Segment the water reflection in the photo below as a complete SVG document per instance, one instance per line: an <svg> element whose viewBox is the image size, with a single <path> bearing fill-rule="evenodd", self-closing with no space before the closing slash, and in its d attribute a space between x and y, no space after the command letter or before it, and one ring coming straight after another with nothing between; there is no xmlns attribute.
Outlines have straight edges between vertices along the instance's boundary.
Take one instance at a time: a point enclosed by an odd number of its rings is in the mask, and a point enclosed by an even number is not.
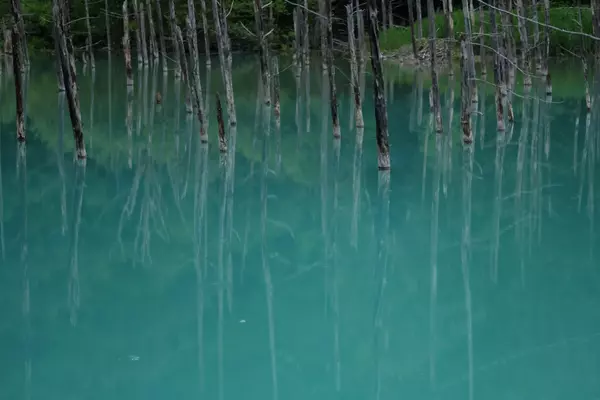
<svg viewBox="0 0 600 400"><path fill-rule="evenodd" d="M600 319L594 311L600 303L595 264L595 182L599 148L597 106L586 114L583 100L562 93L556 72L552 98L546 98L544 81L534 82L530 93L513 97L517 120L497 133L492 88L479 85L474 145L463 146L451 87L445 86L445 134L435 133L431 111L423 110L424 75L388 73L393 171L377 172L370 78L363 75L366 127L333 141L329 122L328 87L320 74L281 69L281 125L258 96L257 66L241 60L234 76L240 125L227 131L228 151L220 154L211 100L222 87L218 71L204 69L206 129L211 128L207 145L199 142L197 122L185 112L179 80L157 73L157 65L139 72L135 90L103 82L125 82L120 62L99 60L82 90L86 135L95 140L86 165L74 162L63 93L50 100L39 94L48 85L55 91L54 68L30 74L27 148L8 146L14 142L13 106L0 109L0 235L3 259L0 274L0 344L1 358L0 398L88 397L92 387L97 396L116 399L138 397L248 399L352 398L441 397L457 399L566 396L575 392L591 398L597 391ZM13 96L10 76L1 78L0 97ZM340 108L340 119L351 122L353 107Z"/></svg>

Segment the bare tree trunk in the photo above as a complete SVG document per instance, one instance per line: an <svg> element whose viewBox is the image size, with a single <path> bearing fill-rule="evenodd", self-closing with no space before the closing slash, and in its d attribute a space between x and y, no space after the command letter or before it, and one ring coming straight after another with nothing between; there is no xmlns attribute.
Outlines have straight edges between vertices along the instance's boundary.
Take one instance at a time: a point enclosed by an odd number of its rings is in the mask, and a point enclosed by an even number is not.
<svg viewBox="0 0 600 400"><path fill-rule="evenodd" d="M536 73L540 73L542 66L542 62L540 46L540 34L538 20L537 0L531 0L532 8L532 16L534 32L534 41L533 45L535 50L536 62Z"/></svg>
<svg viewBox="0 0 600 400"><path fill-rule="evenodd" d="M227 150L227 141L225 133L224 123L221 103L219 93L217 92L215 93L216 103L217 119L218 127L219 149L221 153L225 153Z"/></svg>
<svg viewBox="0 0 600 400"><path fill-rule="evenodd" d="M232 81L232 60L230 50L230 46L226 18L222 5L220 7L217 0L212 0L213 13L213 17L215 21L215 26L220 59L222 76L226 92L228 112L229 122L230 126L235 126L237 122Z"/></svg>
<svg viewBox="0 0 600 400"><path fill-rule="evenodd" d="M277 127L279 127L280 121L280 91L279 68L279 62L277 56L273 56L272 61L272 69L273 75L272 73L273 85L273 106L276 123Z"/></svg>
<svg viewBox="0 0 600 400"><path fill-rule="evenodd" d="M145 20L144 5L143 1L141 1L137 15L140 26L137 28L140 29L141 42L142 46L142 54L144 66L149 64L149 60L145 26ZM137 0L134 0L134 3L137 3Z"/></svg>
<svg viewBox="0 0 600 400"><path fill-rule="evenodd" d="M111 52L111 48L112 42L111 43L110 24L110 18L108 8L108 0L104 0L105 12L105 20L106 38L107 48L109 53Z"/></svg>
<svg viewBox="0 0 600 400"><path fill-rule="evenodd" d="M156 11L158 17L158 21L159 41L162 64L163 74L168 74L168 67L166 47L165 40L163 20L163 16L161 6L161 0L155 0Z"/></svg>
<svg viewBox="0 0 600 400"><path fill-rule="evenodd" d="M199 64L198 57L199 53L198 48L197 32L196 13L195 9L194 0L187 0L188 12L188 18L191 25L191 29L194 34L190 37L188 33L188 40L191 39L191 43L188 43L188 47L190 47L196 53L195 66L197 68L199 68ZM189 52L192 53L192 51ZM199 74L198 77L199 80Z"/></svg>
<svg viewBox="0 0 600 400"><path fill-rule="evenodd" d="M23 58L21 66L21 70L24 71L25 67L29 66L30 63L25 30L21 6L21 0L11 0L11 8L13 16L14 23L17 27L19 32L19 44L21 47ZM14 39L13 44L14 46Z"/></svg>
<svg viewBox="0 0 600 400"><path fill-rule="evenodd" d="M157 62L159 58L159 54L158 47L156 41L156 35L154 23L153 19L152 6L151 0L146 0L147 6L147 16L149 24L150 36L150 47L154 62Z"/></svg>
<svg viewBox="0 0 600 400"><path fill-rule="evenodd" d="M416 0L417 23L418 30L417 31L417 38L420 39L423 37L422 13L422 0Z"/></svg>
<svg viewBox="0 0 600 400"><path fill-rule="evenodd" d="M469 77L469 54L464 36L461 41L461 61L460 65L462 73L461 88L461 122L463 133L463 139L464 143L472 143L473 139L472 137L471 116L470 107L471 109L471 93ZM468 14L464 17L468 19ZM463 5L466 0L463 0Z"/></svg>
<svg viewBox="0 0 600 400"><path fill-rule="evenodd" d="M189 85L192 89L193 102L195 107L199 124L201 142L208 142L208 135L204 128L204 120L202 98L202 92L198 59L198 48L193 45L193 37L197 34L193 27L190 16L187 19L187 31L189 52L190 52L192 59L191 65L192 71L192 76ZM182 46L182 41L180 43Z"/></svg>
<svg viewBox="0 0 600 400"><path fill-rule="evenodd" d="M309 53L310 49L309 32L309 22L308 11L309 7L308 0L304 0L304 9L302 9L303 23L303 41L302 39L303 45L303 57L304 65L307 66L310 64L310 57Z"/></svg>
<svg viewBox="0 0 600 400"><path fill-rule="evenodd" d="M270 94L271 92L269 87L270 79L268 56L268 49L264 31L262 12L263 7L261 0L253 0L254 9L256 30L259 43L259 52L262 83L263 85L264 103L269 106L271 102ZM297 59L300 52L300 47L298 45Z"/></svg>
<svg viewBox="0 0 600 400"><path fill-rule="evenodd" d="M479 16L480 22L479 20L480 49L481 74L481 75L486 77L487 73L486 55L485 46L484 25L485 17L484 10L484 6L480 1L479 12Z"/></svg>
<svg viewBox="0 0 600 400"><path fill-rule="evenodd" d="M381 2L381 17L382 19L381 24L382 30L385 30L386 28L386 15L387 17L386 4L387 0L380 0Z"/></svg>
<svg viewBox="0 0 600 400"><path fill-rule="evenodd" d="M23 76L21 70L22 68L20 35L19 30L15 24L12 30L13 64L13 71L15 84L16 106L16 124L17 140L21 142L25 141L23 97L23 89L22 84Z"/></svg>
<svg viewBox="0 0 600 400"><path fill-rule="evenodd" d="M591 0L590 4L592 17L592 23L593 35L596 37L600 37L600 0ZM596 40L595 43L595 57L600 59L600 41Z"/></svg>
<svg viewBox="0 0 600 400"><path fill-rule="evenodd" d="M411 38L411 43L414 57L416 62L419 62L420 60L419 56L418 56L416 40L415 36L415 32L414 23L415 25L413 10L413 0L408 0L409 23Z"/></svg>
<svg viewBox="0 0 600 400"><path fill-rule="evenodd" d="M56 69L58 88L58 92L64 92L65 90L62 72L60 60L60 57L58 43L59 38L58 35L59 34L56 28L56 21L54 21L53 28L54 44L56 59ZM58 3L56 2L60 0L53 0L53 6Z"/></svg>
<svg viewBox="0 0 600 400"><path fill-rule="evenodd" d="M498 29L497 28L496 13L495 9L490 7L490 14L492 34L492 39L493 47L495 52L494 57L494 74L495 94L497 125L497 131L505 131L504 120L504 113L502 99L502 88L501 90L502 83L500 59L501 55L499 47Z"/></svg>
<svg viewBox="0 0 600 400"><path fill-rule="evenodd" d="M447 56L448 70L450 75L454 74L452 66L452 51L454 44L454 32L453 9L452 0L444 0L443 3L446 22L447 36L446 46ZM468 18L468 12L465 16L465 18Z"/></svg>
<svg viewBox="0 0 600 400"><path fill-rule="evenodd" d="M355 36L352 11L351 5L346 5L347 14L348 36L348 44L350 51L351 77L351 82L354 96L355 118L356 128L364 128L364 123L362 111L362 105L358 72L357 57L355 45Z"/></svg>
<svg viewBox="0 0 600 400"><path fill-rule="evenodd" d="M587 111L591 111L591 101L589 88L588 75L588 69L587 56L585 48L585 41L583 36L581 36L581 53L580 57L582 62L584 82L585 84L585 99ZM581 0L577 0L578 16L578 23L580 28L580 32L583 33L582 17L581 10Z"/></svg>
<svg viewBox="0 0 600 400"><path fill-rule="evenodd" d="M325 0L327 20L327 67L329 80L330 98L330 104L333 127L333 138L341 138L339 117L338 113L337 94L335 80L335 72L333 60L333 40L332 19L331 0Z"/></svg>
<svg viewBox="0 0 600 400"><path fill-rule="evenodd" d="M376 128L376 138L378 149L378 166L379 170L390 170L390 162L388 138L388 125L387 106L383 91L384 81L383 76L380 47L379 46L379 36L377 20L375 0L368 0L369 22L369 32L371 48L371 62L374 79L374 94L375 106Z"/></svg>
<svg viewBox="0 0 600 400"><path fill-rule="evenodd" d="M531 86L532 82L530 74L529 47L528 37L527 30L527 24L523 18L525 17L525 10L523 4L523 0L517 0L516 3L517 7L518 19L518 27L520 35L521 43L521 54L523 67L524 71L523 84L526 86Z"/></svg>
<svg viewBox="0 0 600 400"><path fill-rule="evenodd" d="M548 60L550 56L550 10L549 12L550 6L550 0L544 0L544 6L545 28L545 35L544 39L545 43L544 60L544 73L549 76L548 64Z"/></svg>
<svg viewBox="0 0 600 400"><path fill-rule="evenodd" d="M138 68L140 68L144 61L142 50L142 42L141 31L140 26L141 28L141 22L139 16L137 0L133 0L134 17L137 25L135 30L136 46L136 51L138 64Z"/></svg>
<svg viewBox="0 0 600 400"><path fill-rule="evenodd" d="M133 84L132 68L131 59L131 54L130 45L129 30L128 9L128 5L127 0L125 0L122 7L123 17L124 32L123 37L123 49L125 62L125 66L127 79L127 86L132 88Z"/></svg>
<svg viewBox="0 0 600 400"><path fill-rule="evenodd" d="M183 67L180 63L181 58L180 53L185 51L182 47L180 50L179 42L177 36L177 27L175 11L174 4L174 0L169 0L169 21L172 38L173 45L175 52L175 72L174 74L176 79L180 79L182 72L182 67Z"/></svg>
<svg viewBox="0 0 600 400"><path fill-rule="evenodd" d="M65 33L71 33L64 27L71 23L67 16L63 16L66 13L56 3L53 8L53 14L59 38L59 48L61 60L61 67L63 72L63 76L73 132L75 141L76 155L78 159L82 160L86 158L86 154L80 108L76 79L76 71L73 57L69 53L69 48L71 48L70 39L67 39Z"/></svg>
<svg viewBox="0 0 600 400"><path fill-rule="evenodd" d="M84 0L85 9L86 23L87 32L86 45L86 50L87 56L91 65L92 69L95 69L95 61L92 48L92 42L91 29L88 0Z"/></svg>
<svg viewBox="0 0 600 400"><path fill-rule="evenodd" d="M439 133L443 132L442 120L440 106L440 100L437 71L436 58L436 37L435 14L433 0L427 0L429 27L429 47L431 55L431 73L432 85L431 90L433 110L435 121L436 131Z"/></svg>
<svg viewBox="0 0 600 400"><path fill-rule="evenodd" d="M206 15L206 4L205 0L201 0L201 13L203 33L204 37L205 45L206 65L209 66L211 65L210 48L210 35L209 28Z"/></svg>
<svg viewBox="0 0 600 400"><path fill-rule="evenodd" d="M296 75L300 75L301 71L302 59L301 55L302 53L302 46L301 37L302 35L300 27L300 7L298 6L294 8L293 13L294 40L294 48L293 61L296 67Z"/></svg>

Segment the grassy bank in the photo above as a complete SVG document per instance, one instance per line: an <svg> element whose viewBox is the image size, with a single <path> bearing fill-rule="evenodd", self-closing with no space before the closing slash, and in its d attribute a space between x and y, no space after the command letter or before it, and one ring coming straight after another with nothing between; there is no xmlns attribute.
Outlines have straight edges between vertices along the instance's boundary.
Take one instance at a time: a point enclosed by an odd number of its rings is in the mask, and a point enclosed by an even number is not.
<svg viewBox="0 0 600 400"><path fill-rule="evenodd" d="M550 55L562 55L569 54L565 49L578 54L582 47L582 40L580 35L574 35L551 29L550 42ZM383 52L393 52L403 46L410 45L411 40L410 33L410 27L396 27L389 29L382 33L380 45ZM550 17L551 25L563 30L579 32L577 7L563 7L550 9ZM582 24L584 33L592 34L591 10L585 7L582 11ZM455 33L456 37L464 31L464 19L462 11L455 11L453 15ZM443 37L445 30L445 19L443 14L436 14L437 37ZM511 16L513 24L513 34L518 47L520 40L518 29L517 18ZM486 34L490 33L489 15L487 11L484 15L484 30ZM583 37L583 49L590 50L593 42L590 38ZM429 31L428 20L423 19L423 36L427 36ZM473 33L479 33L480 19L477 13ZM530 38L530 45L533 41L533 24L528 23L528 34ZM543 39L544 27L540 25L540 38ZM543 8L538 14L539 19L543 22ZM486 39L487 44L491 45L489 35ZM497 13L498 22L500 17ZM417 27L415 23L415 31Z"/></svg>

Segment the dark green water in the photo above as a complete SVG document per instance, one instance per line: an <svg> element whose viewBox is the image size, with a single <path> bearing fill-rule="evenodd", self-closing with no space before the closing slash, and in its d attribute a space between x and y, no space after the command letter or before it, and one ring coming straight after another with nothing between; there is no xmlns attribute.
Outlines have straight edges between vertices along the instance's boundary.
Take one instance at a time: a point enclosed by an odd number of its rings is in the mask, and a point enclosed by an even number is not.
<svg viewBox="0 0 600 400"><path fill-rule="evenodd" d="M1 138L0 399L517 399L594 399L600 397L600 298L597 254L595 172L600 154L600 134L593 114L587 127L578 64L556 67L552 103L542 96L514 97L516 124L497 136L491 88L480 84L479 114L474 118L475 144L465 150L459 125L460 90L456 87L450 136L431 133L426 74L420 78L392 67L386 71L392 165L390 176L378 174L370 77L366 78L365 130L362 145L352 127L349 91L343 68L337 73L342 127L341 142L332 140L327 96L316 59L309 77L297 83L287 61L281 60L281 126L263 124L261 104L257 102L258 64L252 57L237 57L233 71L239 127L227 157L220 157L216 140L214 93L219 90L224 98L218 66L202 73L204 90L209 86L209 146L199 145L197 123L185 114L184 95L170 76L136 74L128 135L128 105L122 59L99 60L95 75L79 73L81 101L89 160L84 168L73 162L73 140L66 106L57 93L51 59L35 59L27 83L27 147L19 150L14 138L14 88L11 76L2 76L0 116ZM442 82L444 124L448 127L452 97L445 78ZM162 92L163 105L154 105L154 92Z"/></svg>

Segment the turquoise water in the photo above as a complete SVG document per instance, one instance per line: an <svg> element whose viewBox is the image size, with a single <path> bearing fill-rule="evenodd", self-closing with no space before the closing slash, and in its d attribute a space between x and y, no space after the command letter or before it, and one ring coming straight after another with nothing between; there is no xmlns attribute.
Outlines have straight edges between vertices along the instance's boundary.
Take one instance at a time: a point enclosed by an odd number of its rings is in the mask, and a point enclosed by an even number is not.
<svg viewBox="0 0 600 400"><path fill-rule="evenodd" d="M475 143L467 149L461 143L459 85L453 96L445 77L441 84L445 126L451 125L451 136L431 133L426 76L389 67L386 72L392 166L389 176L377 172L371 80L366 76L365 129L362 141L353 127L346 66L338 72L342 141L332 140L327 95L316 59L309 76L296 80L288 61L281 59L281 125L264 123L261 102L257 100L258 64L254 58L238 56L233 63L238 126L226 157L218 154L214 93L223 92L218 65L202 73L210 111L208 147L199 144L197 122L185 113L183 88L178 88L171 75L136 73L134 94L128 100L121 58L98 60L96 71L78 72L88 158L84 167L74 162L68 107L57 93L51 59L35 59L27 80L27 146L19 149L14 139L14 89L11 76L2 76L0 118L1 137L0 398L5 399L397 399L533 399L592 399L600 397L600 298L597 254L595 174L600 146L595 113L587 122L578 69L556 66L554 97L518 95L514 99L516 124L497 136L492 89L480 82L479 114L474 118ZM162 105L154 104L155 91L162 92Z"/></svg>

